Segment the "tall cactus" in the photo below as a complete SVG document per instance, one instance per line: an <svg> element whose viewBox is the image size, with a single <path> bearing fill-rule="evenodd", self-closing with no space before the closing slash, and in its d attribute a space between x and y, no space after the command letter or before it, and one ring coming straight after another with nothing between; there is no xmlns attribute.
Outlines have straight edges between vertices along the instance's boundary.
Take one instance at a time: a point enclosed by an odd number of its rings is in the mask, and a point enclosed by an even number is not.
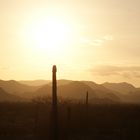
<svg viewBox="0 0 140 140"><path fill-rule="evenodd" d="M88 104L89 94L87 90L86 97L86 109L88 109L88 106L89 102Z"/></svg>
<svg viewBox="0 0 140 140"><path fill-rule="evenodd" d="M86 95L86 128L88 131L89 125L89 94L87 90Z"/></svg>
<svg viewBox="0 0 140 140"><path fill-rule="evenodd" d="M52 71L52 140L58 140L58 116L57 101L57 84L56 75L57 69L55 65L54 64Z"/></svg>

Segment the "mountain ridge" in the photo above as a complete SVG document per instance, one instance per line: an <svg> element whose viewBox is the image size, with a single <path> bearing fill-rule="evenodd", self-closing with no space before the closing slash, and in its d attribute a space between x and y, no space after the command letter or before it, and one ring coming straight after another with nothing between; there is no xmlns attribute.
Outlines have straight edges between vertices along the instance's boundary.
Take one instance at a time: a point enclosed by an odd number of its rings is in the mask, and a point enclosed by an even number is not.
<svg viewBox="0 0 140 140"><path fill-rule="evenodd" d="M21 102L26 101L24 99L15 95L13 95L8 93L0 87L0 102L19 102L23 101Z"/></svg>
<svg viewBox="0 0 140 140"><path fill-rule="evenodd" d="M111 83L107 82L102 84L98 84L92 81L78 81L61 79L57 81L58 85L58 96L62 96L60 97L75 99L73 98L84 100L85 98L87 90L89 93L89 98L95 101L95 99L104 99L108 100L117 101L119 100L123 102L138 103L140 103L140 88L137 88L131 84L125 82L119 83ZM10 94L18 96L24 98L31 99L38 96L50 96L52 91L51 92L52 87L51 89L52 84L51 81L48 81L48 83L44 85L45 84L38 86L30 86L19 82L14 80L4 81L5 80L0 80L0 87L5 91Z"/></svg>

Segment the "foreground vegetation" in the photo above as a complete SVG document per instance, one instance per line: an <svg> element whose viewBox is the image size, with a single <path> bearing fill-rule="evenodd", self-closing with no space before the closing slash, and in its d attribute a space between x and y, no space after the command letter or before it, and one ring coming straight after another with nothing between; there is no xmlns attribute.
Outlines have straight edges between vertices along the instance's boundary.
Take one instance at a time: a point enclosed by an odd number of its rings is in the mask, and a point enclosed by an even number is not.
<svg viewBox="0 0 140 140"><path fill-rule="evenodd" d="M58 117L59 137L60 140L119 140L140 140L140 135L139 131L140 129L140 105L124 104L94 104L86 106L85 104L81 103L76 103L69 101L60 101L58 107L59 119ZM50 139L51 131L51 102L48 100L41 101L37 100L39 101L16 103L0 103L0 139L5 140L10 139L19 140L43 140Z"/></svg>

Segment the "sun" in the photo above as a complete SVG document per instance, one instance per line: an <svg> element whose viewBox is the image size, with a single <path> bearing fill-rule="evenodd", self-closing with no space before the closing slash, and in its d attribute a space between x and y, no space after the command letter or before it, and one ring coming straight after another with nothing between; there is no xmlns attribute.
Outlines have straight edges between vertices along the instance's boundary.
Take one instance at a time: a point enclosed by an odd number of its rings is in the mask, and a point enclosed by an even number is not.
<svg viewBox="0 0 140 140"><path fill-rule="evenodd" d="M67 45L71 38L72 30L70 25L61 19L59 19L55 17L49 17L46 19L42 19L34 22L29 26L28 27L25 34L26 38L28 38L28 42L29 41L35 45L33 46L37 49L49 52L51 54L52 52L56 52L59 53L59 52L63 53Z"/></svg>
<svg viewBox="0 0 140 140"><path fill-rule="evenodd" d="M76 34L75 35L76 30L75 26L71 21L57 15L50 15L52 14L48 15L49 16L43 15L38 17L34 17L31 19L27 19L24 26L22 28L20 33L20 37L25 55L27 59L28 57L29 62L35 65L37 64L42 65L47 65L44 63L57 64L66 64L67 62L71 62L71 59L73 59L76 53L75 48L76 48L74 43Z"/></svg>

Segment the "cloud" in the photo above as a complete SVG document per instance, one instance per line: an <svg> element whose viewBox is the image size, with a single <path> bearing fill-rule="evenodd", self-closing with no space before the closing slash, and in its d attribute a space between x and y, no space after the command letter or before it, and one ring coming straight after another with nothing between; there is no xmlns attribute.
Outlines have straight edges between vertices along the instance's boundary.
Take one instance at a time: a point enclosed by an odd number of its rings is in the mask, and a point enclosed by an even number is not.
<svg viewBox="0 0 140 140"><path fill-rule="evenodd" d="M84 38L81 38L80 41L80 43L85 44L87 44L91 46L102 46L104 42L104 40L100 39L96 39L92 40Z"/></svg>
<svg viewBox="0 0 140 140"><path fill-rule="evenodd" d="M111 35L106 35L102 38L104 38L104 40L111 41L113 40L113 36Z"/></svg>
<svg viewBox="0 0 140 140"><path fill-rule="evenodd" d="M91 70L92 73L96 75L105 76L121 76L125 78L140 78L140 66L114 66L104 65L102 66L98 66Z"/></svg>
<svg viewBox="0 0 140 140"><path fill-rule="evenodd" d="M3 71L7 70L10 70L12 68L8 67L0 67L0 70L5 70Z"/></svg>
<svg viewBox="0 0 140 140"><path fill-rule="evenodd" d="M85 38L87 37L80 38L80 43L85 44L92 46L101 46L107 41L112 41L113 40L113 36L111 35L106 35L100 38L92 39Z"/></svg>

